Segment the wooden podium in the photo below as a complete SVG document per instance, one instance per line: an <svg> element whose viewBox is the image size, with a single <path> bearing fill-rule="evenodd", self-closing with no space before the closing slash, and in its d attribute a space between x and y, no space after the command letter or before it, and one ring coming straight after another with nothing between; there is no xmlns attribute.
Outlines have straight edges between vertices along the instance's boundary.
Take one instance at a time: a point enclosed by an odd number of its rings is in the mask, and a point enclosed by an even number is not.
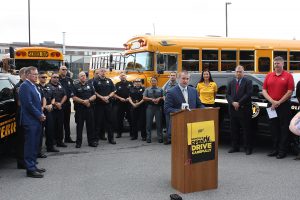
<svg viewBox="0 0 300 200"><path fill-rule="evenodd" d="M207 108L203 109L195 109L190 111L184 110L171 114L172 132L172 152L171 181L172 187L179 191L183 193L187 193L206 190L211 189L216 189L218 186L218 147L219 119L218 121L219 108ZM214 120L215 138L215 156L214 160L210 160L201 162L194 163L190 163L190 156L187 135L187 123L190 123L206 121L211 121L209 120Z"/></svg>

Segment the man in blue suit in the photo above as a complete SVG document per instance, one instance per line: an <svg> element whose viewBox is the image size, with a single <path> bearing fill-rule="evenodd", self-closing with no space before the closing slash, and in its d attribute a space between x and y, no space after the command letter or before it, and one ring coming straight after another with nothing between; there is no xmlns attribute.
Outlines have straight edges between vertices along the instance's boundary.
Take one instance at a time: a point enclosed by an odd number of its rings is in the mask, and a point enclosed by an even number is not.
<svg viewBox="0 0 300 200"><path fill-rule="evenodd" d="M166 95L164 106L164 111L166 115L170 115L170 113L173 113L181 110L183 105L184 107L187 103L190 109L200 108L204 108L205 107L200 101L198 93L194 87L188 86L190 76L187 71L183 71L179 73L179 84L169 90L168 91ZM164 144L171 144L171 134L168 134L168 136L167 140ZM171 121L169 127L170 129L171 123Z"/></svg>
<svg viewBox="0 0 300 200"><path fill-rule="evenodd" d="M24 158L26 166L27 172L28 177L38 178L42 178L43 174L46 170L42 168L37 168L36 164L36 160L38 151L41 134L41 130L42 126L40 122L45 121L46 118L42 111L41 96L35 84L37 80L38 73L37 68L33 67L28 67L25 71L26 79L20 87L19 92L20 105L21 109L20 114L20 122L23 129L25 138L24 149Z"/></svg>

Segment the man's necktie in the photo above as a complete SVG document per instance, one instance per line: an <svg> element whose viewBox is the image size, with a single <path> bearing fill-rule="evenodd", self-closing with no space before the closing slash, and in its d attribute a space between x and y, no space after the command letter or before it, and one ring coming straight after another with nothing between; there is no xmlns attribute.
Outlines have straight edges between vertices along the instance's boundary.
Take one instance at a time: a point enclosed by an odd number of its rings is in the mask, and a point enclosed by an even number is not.
<svg viewBox="0 0 300 200"><path fill-rule="evenodd" d="M184 98L186 103L188 103L188 93L186 88L183 88L182 91Z"/></svg>
<svg viewBox="0 0 300 200"><path fill-rule="evenodd" d="M240 80L239 79L236 83L236 93L238 93L239 88L239 84Z"/></svg>

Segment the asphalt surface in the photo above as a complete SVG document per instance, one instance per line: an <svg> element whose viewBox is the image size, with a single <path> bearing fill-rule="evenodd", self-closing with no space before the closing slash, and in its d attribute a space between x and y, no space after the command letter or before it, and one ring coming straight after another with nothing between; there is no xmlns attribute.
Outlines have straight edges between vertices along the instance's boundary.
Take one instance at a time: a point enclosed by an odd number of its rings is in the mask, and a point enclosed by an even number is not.
<svg viewBox="0 0 300 200"><path fill-rule="evenodd" d="M293 160L295 156L290 156L281 160L265 156L270 149L268 145L259 145L249 157L243 152L228 154L229 145L224 141L219 148L219 182L218 189L187 194L182 194L172 188L170 183L171 177L171 147L157 143L156 134L154 134L152 143L148 144L140 140L130 141L127 133L121 138L116 140L118 145L112 145L102 140L97 148L88 147L85 139L81 149L76 149L74 144L69 144L67 148L60 148L61 152L57 153L47 153L48 158L39 160L39 166L48 169L43 179L26 178L24 170L17 170L14 158L0 158L0 200L55 200L59 199L84 200L168 200L170 194L177 193L185 200L212 200L216 199L229 200L296 200L300 199L300 161ZM72 136L75 140L75 126L72 124Z"/></svg>

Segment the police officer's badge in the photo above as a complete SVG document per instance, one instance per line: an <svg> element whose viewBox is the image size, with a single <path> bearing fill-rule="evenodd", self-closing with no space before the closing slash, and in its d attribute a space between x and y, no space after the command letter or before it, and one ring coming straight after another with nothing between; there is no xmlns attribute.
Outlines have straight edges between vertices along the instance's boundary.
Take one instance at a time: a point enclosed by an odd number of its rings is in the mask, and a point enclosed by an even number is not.
<svg viewBox="0 0 300 200"><path fill-rule="evenodd" d="M69 80L68 83L69 86L71 84Z"/></svg>
<svg viewBox="0 0 300 200"><path fill-rule="evenodd" d="M87 89L90 89L90 87L91 86L87 85Z"/></svg>
<svg viewBox="0 0 300 200"><path fill-rule="evenodd" d="M260 111L259 105L255 102L252 102L252 118L256 118L258 115Z"/></svg>
<svg viewBox="0 0 300 200"><path fill-rule="evenodd" d="M59 86L58 86L60 90L61 88L60 84Z"/></svg>
<svg viewBox="0 0 300 200"><path fill-rule="evenodd" d="M109 81L107 79L107 84L109 84Z"/></svg>

